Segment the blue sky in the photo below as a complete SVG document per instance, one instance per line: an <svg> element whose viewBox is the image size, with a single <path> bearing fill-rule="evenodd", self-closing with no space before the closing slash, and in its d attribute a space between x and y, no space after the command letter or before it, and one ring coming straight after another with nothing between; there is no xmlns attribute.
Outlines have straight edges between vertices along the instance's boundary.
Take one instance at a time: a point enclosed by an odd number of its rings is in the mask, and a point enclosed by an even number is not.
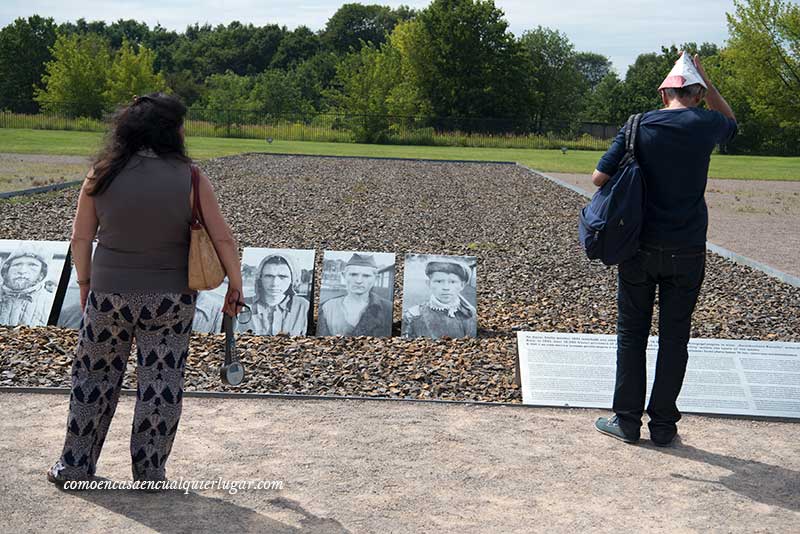
<svg viewBox="0 0 800 534"><path fill-rule="evenodd" d="M540 25L560 30L567 35L579 51L591 51L607 55L622 76L639 53L661 50L660 46L690 41L723 44L727 37L726 13L733 10L733 0L618 0L611 2L599 2L595 0L571 0L559 3L548 0L495 0L495 4L504 11L511 30L516 35ZM53 17L58 23L82 18L112 22L121 18L144 21L152 27L158 22L166 28L183 31L187 25L194 23L226 24L234 20L257 25L276 23L292 28L303 24L314 30L321 29L330 16L347 0L127 0L84 0L74 3L61 0L3 0L0 4L0 26L5 26L17 18L36 14ZM364 0L362 4L375 3L394 7L403 4L422 9L429 4L429 0L397 2Z"/></svg>

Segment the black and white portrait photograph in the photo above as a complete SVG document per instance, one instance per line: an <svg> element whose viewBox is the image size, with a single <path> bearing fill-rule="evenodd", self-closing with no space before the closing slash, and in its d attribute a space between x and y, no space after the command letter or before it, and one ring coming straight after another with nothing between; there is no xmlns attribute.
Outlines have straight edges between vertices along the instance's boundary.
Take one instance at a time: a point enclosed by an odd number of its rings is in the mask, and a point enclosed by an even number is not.
<svg viewBox="0 0 800 534"><path fill-rule="evenodd" d="M405 258L404 272L402 337L454 338L473 337L477 334L476 258L469 256L452 256L421 254L407 254Z"/></svg>
<svg viewBox="0 0 800 534"><path fill-rule="evenodd" d="M391 336L392 324L392 305L395 269L395 255L390 253L340 251L324 251L323 268L317 329L317 336L341 335L346 336L363 336L386 337Z"/></svg>
<svg viewBox="0 0 800 534"><path fill-rule="evenodd" d="M223 316L222 311L224 303L224 298L227 291L228 281L227 276L220 286L212 290L198 291L196 303L195 313L192 325L193 332L210 333L221 333Z"/></svg>
<svg viewBox="0 0 800 534"><path fill-rule="evenodd" d="M307 335L312 299L315 250L255 248L245 248L243 252L242 267L244 301L250 308L250 314L241 314L237 326L238 330L266 336L280 334L295 336Z"/></svg>
<svg viewBox="0 0 800 534"><path fill-rule="evenodd" d="M70 275L63 301L58 315L57 326L74 329L79 329L83 311L80 306L80 289L77 280L77 272L73 266L69 265ZM93 253L96 246L93 242Z"/></svg>
<svg viewBox="0 0 800 534"><path fill-rule="evenodd" d="M18 325L35 326L47 325L53 305L69 247L69 242L0 240L0 277L2 281L0 288L0 325L14 326Z"/></svg>

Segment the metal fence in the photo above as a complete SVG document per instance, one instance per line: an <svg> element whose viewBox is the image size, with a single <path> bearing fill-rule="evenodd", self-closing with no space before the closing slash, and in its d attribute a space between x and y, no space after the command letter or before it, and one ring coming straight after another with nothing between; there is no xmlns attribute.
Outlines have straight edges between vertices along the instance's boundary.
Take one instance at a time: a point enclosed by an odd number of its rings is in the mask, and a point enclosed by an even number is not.
<svg viewBox="0 0 800 534"><path fill-rule="evenodd" d="M616 125L594 122L547 124L543 125L524 118L465 118L449 117L366 115L342 113L267 113L257 110L191 107L185 123L186 133L191 136L238 138L296 141L349 142L408 145L459 146L494 148L522 148L592 150L605 150L618 129ZM0 102L0 128L90 131L102 132L107 129L108 110L93 110L94 117L87 117L87 108L68 103L46 103L40 108L35 103L11 106Z"/></svg>

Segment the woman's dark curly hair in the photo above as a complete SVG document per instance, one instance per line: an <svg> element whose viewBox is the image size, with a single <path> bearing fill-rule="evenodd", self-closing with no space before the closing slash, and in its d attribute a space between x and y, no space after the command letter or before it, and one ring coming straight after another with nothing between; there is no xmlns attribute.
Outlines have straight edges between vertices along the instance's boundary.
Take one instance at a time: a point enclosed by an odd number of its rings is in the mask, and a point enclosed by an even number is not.
<svg viewBox="0 0 800 534"><path fill-rule="evenodd" d="M135 97L133 103L118 110L113 117L105 146L96 158L89 178L91 185L87 193L92 196L102 194L110 185L113 180L125 167L136 152L148 148L160 156L171 156L188 163L192 160L187 156L183 137L180 131L188 108L176 97L162 93L152 93L141 97Z"/></svg>

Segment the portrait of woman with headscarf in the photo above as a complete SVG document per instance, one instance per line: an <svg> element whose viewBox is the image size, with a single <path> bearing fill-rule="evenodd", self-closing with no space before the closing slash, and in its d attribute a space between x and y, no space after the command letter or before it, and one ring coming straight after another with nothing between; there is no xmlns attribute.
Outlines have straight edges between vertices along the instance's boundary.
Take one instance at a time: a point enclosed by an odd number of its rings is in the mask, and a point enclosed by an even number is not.
<svg viewBox="0 0 800 534"><path fill-rule="evenodd" d="M246 302L250 300L251 318L247 323L240 322L236 328L240 331L249 331L257 335L269 335L284 334L292 336L306 335L308 324L309 300L299 294L298 288L302 282L302 272L291 252L300 251L271 251L260 260L255 276L252 300L246 298ZM249 252L245 250L245 258ZM313 257L311 265L313 269Z"/></svg>

